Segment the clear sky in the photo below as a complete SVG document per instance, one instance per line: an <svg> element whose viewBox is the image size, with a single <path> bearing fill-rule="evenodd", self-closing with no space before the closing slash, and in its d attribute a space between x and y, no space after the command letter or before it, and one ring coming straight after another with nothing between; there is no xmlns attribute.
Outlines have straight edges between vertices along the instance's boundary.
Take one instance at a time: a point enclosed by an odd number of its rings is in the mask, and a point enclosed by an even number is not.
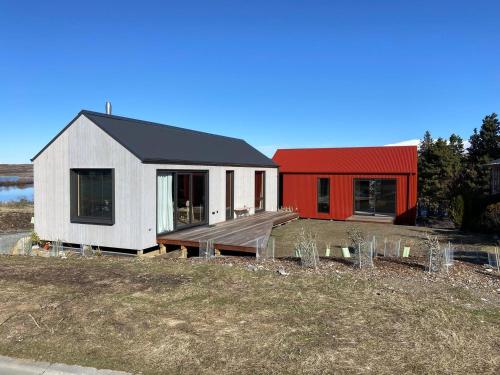
<svg viewBox="0 0 500 375"><path fill-rule="evenodd" d="M82 109L103 111L106 98L112 102L114 114L154 121L243 138L269 155L278 147L304 147L378 145L419 138L427 128L436 136L447 136L453 131L467 138L485 114L500 111L500 1L386 1L382 0L308 1L237 0L171 1L26 1L2 0L0 6L0 163L26 162Z"/></svg>

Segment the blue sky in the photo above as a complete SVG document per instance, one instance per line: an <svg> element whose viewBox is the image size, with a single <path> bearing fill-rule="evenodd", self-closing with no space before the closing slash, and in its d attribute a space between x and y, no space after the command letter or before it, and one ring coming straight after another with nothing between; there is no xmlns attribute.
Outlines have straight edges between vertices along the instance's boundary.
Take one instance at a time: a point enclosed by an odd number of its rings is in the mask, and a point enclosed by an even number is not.
<svg viewBox="0 0 500 375"><path fill-rule="evenodd" d="M436 136L447 136L453 131L467 138L485 115L500 109L500 1L255 1L163 1L159 2L67 1L7 1L0 2L0 163L26 162L82 109L103 111L106 98L112 102L115 114L165 123L242 138L271 155L276 147L306 147L378 145L419 138L427 128Z"/></svg>

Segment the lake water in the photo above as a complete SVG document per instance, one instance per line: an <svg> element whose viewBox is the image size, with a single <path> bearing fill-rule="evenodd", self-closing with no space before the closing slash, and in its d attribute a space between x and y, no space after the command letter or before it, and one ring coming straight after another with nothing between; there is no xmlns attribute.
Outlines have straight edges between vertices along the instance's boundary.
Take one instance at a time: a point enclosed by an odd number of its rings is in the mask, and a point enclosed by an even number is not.
<svg viewBox="0 0 500 375"><path fill-rule="evenodd" d="M33 185L29 184L28 185L16 186L0 186L0 202L18 201L22 199L27 199L25 200L33 201L33 191L34 193Z"/></svg>
<svg viewBox="0 0 500 375"><path fill-rule="evenodd" d="M0 176L0 182L14 182L19 180L19 177L17 176Z"/></svg>

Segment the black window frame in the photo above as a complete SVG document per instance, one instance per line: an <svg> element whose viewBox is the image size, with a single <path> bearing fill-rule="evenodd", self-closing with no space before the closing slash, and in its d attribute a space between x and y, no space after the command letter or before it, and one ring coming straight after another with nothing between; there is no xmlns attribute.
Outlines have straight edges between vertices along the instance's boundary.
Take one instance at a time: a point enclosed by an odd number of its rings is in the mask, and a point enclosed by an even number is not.
<svg viewBox="0 0 500 375"><path fill-rule="evenodd" d="M331 199L330 178L331 177L318 177L317 180L317 184L316 205L316 209L318 214L330 214L330 211L331 205L330 203ZM320 188L321 180L327 180L327 187L328 205L328 209L325 211L320 210L320 201L319 203Z"/></svg>
<svg viewBox="0 0 500 375"><path fill-rule="evenodd" d="M111 226L115 224L115 172L114 168L74 168L70 170L70 222L73 223ZM85 171L110 171L111 173L112 192L111 199L111 218L84 216L78 216L78 172L83 172Z"/></svg>
<svg viewBox="0 0 500 375"><path fill-rule="evenodd" d="M384 177L366 178L363 177L359 178L353 178L353 184L352 182L353 192L353 215L368 215L375 216L377 215L382 216L395 217L397 216L398 194L398 183L399 183L397 178L388 177ZM379 180L388 181L394 181L394 212L380 212L376 210L372 213L366 211L356 210L356 182L361 181L373 181Z"/></svg>

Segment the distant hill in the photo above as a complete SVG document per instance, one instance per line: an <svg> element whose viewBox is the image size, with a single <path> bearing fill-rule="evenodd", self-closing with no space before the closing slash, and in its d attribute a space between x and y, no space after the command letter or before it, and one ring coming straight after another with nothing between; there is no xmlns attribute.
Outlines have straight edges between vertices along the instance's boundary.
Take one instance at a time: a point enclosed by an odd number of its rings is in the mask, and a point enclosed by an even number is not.
<svg viewBox="0 0 500 375"><path fill-rule="evenodd" d="M19 183L33 183L33 164L0 164L0 176L15 176L19 177Z"/></svg>

